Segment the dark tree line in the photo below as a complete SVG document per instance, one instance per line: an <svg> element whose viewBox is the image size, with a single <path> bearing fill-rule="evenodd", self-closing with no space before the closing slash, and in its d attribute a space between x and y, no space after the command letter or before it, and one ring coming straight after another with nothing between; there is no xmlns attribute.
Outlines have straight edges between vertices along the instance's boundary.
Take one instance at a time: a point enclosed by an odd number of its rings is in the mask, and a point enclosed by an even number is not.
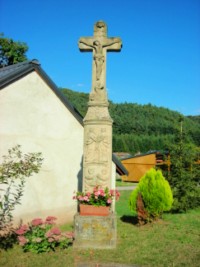
<svg viewBox="0 0 200 267"><path fill-rule="evenodd" d="M185 117L180 113L161 107L157 107L150 104L146 105L141 105L134 103L127 103L117 104L110 102L109 108L110 114L114 122L113 125L113 151L118 152L129 152L133 154L139 152L146 152L150 150L166 150L170 144L175 142L175 134L180 128L180 116L184 119L182 123L184 126L186 138L187 142L195 145L196 146L200 146L200 120L194 116ZM61 89L62 92L84 117L86 113L89 95L85 93L74 92L74 91L67 89Z"/></svg>

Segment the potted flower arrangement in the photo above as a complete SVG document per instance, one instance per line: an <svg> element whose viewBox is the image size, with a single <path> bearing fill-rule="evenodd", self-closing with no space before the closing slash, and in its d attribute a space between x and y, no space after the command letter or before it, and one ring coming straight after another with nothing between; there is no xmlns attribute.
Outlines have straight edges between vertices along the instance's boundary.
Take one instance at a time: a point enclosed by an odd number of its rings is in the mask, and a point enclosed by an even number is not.
<svg viewBox="0 0 200 267"><path fill-rule="evenodd" d="M87 216L85 215L103 216L107 216L109 213L110 207L112 203L114 198L118 200L120 195L118 191L116 190L110 189L110 191L107 187L104 189L99 186L95 186L92 192L75 192L75 194L73 197L73 199L77 200L79 204L80 211L80 215Z"/></svg>

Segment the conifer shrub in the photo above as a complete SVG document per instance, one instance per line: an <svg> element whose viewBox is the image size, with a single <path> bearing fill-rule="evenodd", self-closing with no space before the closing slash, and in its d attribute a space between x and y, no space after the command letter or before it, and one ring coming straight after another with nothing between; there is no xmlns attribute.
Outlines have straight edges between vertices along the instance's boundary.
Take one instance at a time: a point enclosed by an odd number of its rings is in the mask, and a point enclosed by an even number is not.
<svg viewBox="0 0 200 267"><path fill-rule="evenodd" d="M138 199L142 197L142 199L144 206L144 211L146 215L142 220L150 221L161 217L164 211L168 211L172 208L173 198L172 191L168 182L164 177L160 170L156 170L152 168L142 177L137 187L133 191L130 196L129 203L130 209L138 215L138 219L140 220L140 215L141 211L139 210L138 203Z"/></svg>

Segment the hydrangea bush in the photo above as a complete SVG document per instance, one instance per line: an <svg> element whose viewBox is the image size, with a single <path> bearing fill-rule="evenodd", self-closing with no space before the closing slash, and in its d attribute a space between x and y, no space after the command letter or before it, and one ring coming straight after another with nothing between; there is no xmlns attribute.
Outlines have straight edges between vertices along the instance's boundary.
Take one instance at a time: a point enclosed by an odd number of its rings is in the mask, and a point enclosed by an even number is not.
<svg viewBox="0 0 200 267"><path fill-rule="evenodd" d="M120 193L116 190L110 189L110 191L107 187L104 189L99 186L95 186L97 187L94 187L93 192L75 192L73 198L73 199L77 200L79 204L84 204L96 206L111 206L112 203L114 199L118 200L120 196Z"/></svg>
<svg viewBox="0 0 200 267"><path fill-rule="evenodd" d="M24 252L30 251L36 253L38 253L47 252L51 250L55 250L56 247L67 248L73 241L73 233L71 232L63 232L63 234L59 228L55 226L55 221L57 218L52 216L48 216L44 221L40 218L36 218L31 221L31 223L22 225L14 232L17 234L18 238L19 245L21 245L23 249Z"/></svg>

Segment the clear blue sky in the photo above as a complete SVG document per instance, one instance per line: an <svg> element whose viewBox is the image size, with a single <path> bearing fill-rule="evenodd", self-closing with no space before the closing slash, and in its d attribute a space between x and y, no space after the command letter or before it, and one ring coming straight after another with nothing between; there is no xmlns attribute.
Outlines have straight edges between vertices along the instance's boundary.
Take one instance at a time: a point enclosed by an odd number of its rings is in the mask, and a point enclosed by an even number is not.
<svg viewBox="0 0 200 267"><path fill-rule="evenodd" d="M39 60L43 68L52 79L58 87L68 88L80 92L91 92L91 79L92 53L81 53L78 48L78 39L82 36L93 36L93 24L99 20L103 20L108 24L108 37L121 37L123 44L121 53L109 53L107 60L107 85L109 99L116 103L129 102L141 104L149 104L165 107L180 112L185 115L200 115L200 0L194 0L92 0L31 0L0 0L0 32L4 33L6 37L12 38L16 41L23 41L30 47L27 55L29 59L35 58Z"/></svg>

